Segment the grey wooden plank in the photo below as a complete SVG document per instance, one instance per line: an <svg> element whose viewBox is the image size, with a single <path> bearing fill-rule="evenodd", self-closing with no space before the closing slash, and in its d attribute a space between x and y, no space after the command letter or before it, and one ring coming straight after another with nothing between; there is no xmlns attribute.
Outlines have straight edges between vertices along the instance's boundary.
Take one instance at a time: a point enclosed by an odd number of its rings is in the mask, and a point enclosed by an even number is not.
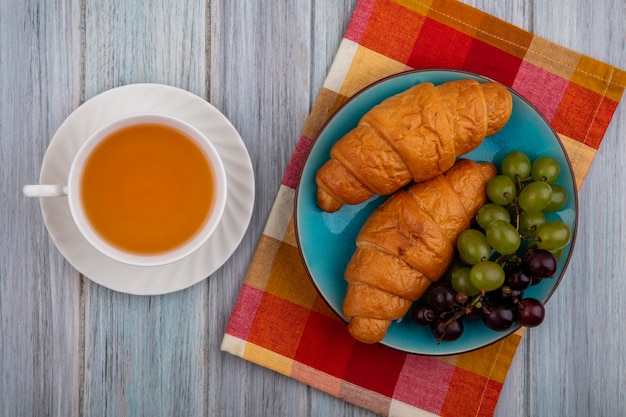
<svg viewBox="0 0 626 417"><path fill-rule="evenodd" d="M21 189L24 184L37 182L46 146L58 126L73 109L80 95L80 12L78 2L68 1L55 6L45 1L1 2L0 7L0 183L2 199L0 249L0 416L76 416L79 404L80 342L80 278L63 259L47 235L38 200L22 197Z"/></svg>
<svg viewBox="0 0 626 417"><path fill-rule="evenodd" d="M206 284L200 283L188 289L163 296L144 297L121 294L94 284L86 284L85 299L85 327L90 330L86 333L84 360L85 372L81 413L85 415L109 416L130 415L205 415L204 391L206 386L206 375L210 365L206 361Z"/></svg>
<svg viewBox="0 0 626 417"><path fill-rule="evenodd" d="M182 2L171 0L162 0L147 2L106 0L108 1L85 1L84 45L85 53L85 98L87 99L107 89L131 83L144 82L162 83L185 89L202 97L206 97L207 78L206 55L206 3L201 0L193 0Z"/></svg>
<svg viewBox="0 0 626 417"><path fill-rule="evenodd" d="M210 102L223 112L239 131L249 151L255 173L256 193L255 207L246 237L231 259L211 278L209 297L209 336L207 352L210 364L208 402L209 415L232 416L275 416L308 415L308 391L306 386L292 379L220 351L220 346L231 311L270 211L283 176L309 111L311 77L310 73L311 51L311 37L310 2L299 0L275 2L260 2L240 0L211 1L210 68Z"/></svg>
<svg viewBox="0 0 626 417"><path fill-rule="evenodd" d="M208 369L206 343L208 281L204 281L186 290L172 294L150 297L133 296L110 291L86 279L84 289L84 374L81 412L85 415L205 415L205 393ZM186 89L206 98L206 72L205 1L180 2L163 0L151 2L85 1L85 42L84 47L85 97L89 98L109 88L136 82L162 83Z"/></svg>

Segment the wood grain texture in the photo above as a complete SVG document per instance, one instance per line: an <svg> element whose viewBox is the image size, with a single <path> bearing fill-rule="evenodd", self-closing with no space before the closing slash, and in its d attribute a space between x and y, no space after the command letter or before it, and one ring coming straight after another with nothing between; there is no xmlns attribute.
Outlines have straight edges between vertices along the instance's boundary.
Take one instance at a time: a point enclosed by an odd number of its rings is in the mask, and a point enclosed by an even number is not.
<svg viewBox="0 0 626 417"><path fill-rule="evenodd" d="M224 353L219 349L228 319L257 243L274 201L279 186L309 110L310 90L311 4L304 0L273 2L235 0L211 2L210 81L211 88L210 101L228 117L240 133L248 148L255 172L256 195L255 208L246 237L232 259L210 279L209 362L212 370L210 374L208 400L211 415L307 415L309 388L294 380Z"/></svg>
<svg viewBox="0 0 626 417"><path fill-rule="evenodd" d="M57 1L29 0L0 2L0 161L2 196L0 246L0 416L134 416L138 415L233 416L370 416L374 414L288 378L225 353L219 349L226 324L300 132L332 62L357 0L290 0L275 2L236 0L79 0ZM21 186L37 181L46 146L59 125L80 103L107 89L134 82L159 82L183 88L207 99L230 118L248 147L255 172L257 193L251 225L234 256L210 278L186 290L162 296L142 297L115 293L82 278L62 257L46 233L38 202L21 196ZM527 331L514 359L496 411L496 417L615 416L626 414L626 333L619 311L626 293L624 228L626 224L626 185L620 180L626 149L623 132L626 127L626 112L621 104L580 193L580 221L575 256L561 285L547 306L548 316L543 326ZM525 1L462 0L558 44L626 69L626 8L621 0Z"/></svg>
<svg viewBox="0 0 626 417"><path fill-rule="evenodd" d="M77 104L80 91L80 40L78 3L69 1L57 4L42 1L2 2L0 8L0 185L2 192L0 247L0 416L78 415L80 380L80 277L62 258L47 235L37 200L23 197L21 191L23 184L38 182L39 169L46 147L56 128Z"/></svg>

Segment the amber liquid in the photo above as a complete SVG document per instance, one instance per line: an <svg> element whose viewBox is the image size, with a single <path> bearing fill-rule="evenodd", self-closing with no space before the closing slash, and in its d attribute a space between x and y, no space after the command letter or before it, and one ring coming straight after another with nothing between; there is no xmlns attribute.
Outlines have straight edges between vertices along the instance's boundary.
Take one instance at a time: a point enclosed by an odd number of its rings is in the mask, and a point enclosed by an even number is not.
<svg viewBox="0 0 626 417"><path fill-rule="evenodd" d="M139 124L118 130L102 141L93 151L86 163L82 177L82 202L87 218L99 235L113 246L128 252L147 255L163 253L176 248L188 241L195 235L206 220L212 206L214 190L213 171L202 150L183 133L170 127L156 124Z"/></svg>

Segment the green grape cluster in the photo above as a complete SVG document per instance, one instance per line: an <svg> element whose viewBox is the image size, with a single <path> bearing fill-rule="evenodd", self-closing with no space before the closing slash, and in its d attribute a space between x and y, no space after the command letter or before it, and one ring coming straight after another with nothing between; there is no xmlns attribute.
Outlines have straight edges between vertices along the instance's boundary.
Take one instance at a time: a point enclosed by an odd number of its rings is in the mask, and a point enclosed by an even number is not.
<svg viewBox="0 0 626 417"><path fill-rule="evenodd" d="M553 252L556 256L560 256L560 252L571 240L571 231L567 224L559 220L547 220L545 213L558 211L566 204L568 196L564 187L555 183L560 174L560 165L553 157L543 156L531 161L527 155L520 151L512 151L503 158L500 168L500 174L487 183L487 192L490 202L481 207L476 217L476 222L481 230L469 229L461 233L457 242L457 248L461 259L471 267L470 280L475 287L487 292L500 288L504 282L504 270L512 263L519 263L520 256L519 251L531 248L543 249ZM482 253L480 258L466 256L477 252ZM493 254L497 255L494 262Z"/></svg>
<svg viewBox="0 0 626 417"><path fill-rule="evenodd" d="M561 169L558 161L548 156L541 156L533 161L522 151L512 151L503 158L499 168L499 174L488 182L486 190L489 202L480 208L475 219L475 226L462 232L458 237L456 244L458 258L448 272L447 277L414 306L412 317L417 324L430 326L437 340L454 340L462 335L463 327L459 320L463 317L481 316L488 328L504 331L517 322L528 327L542 323L545 310L542 303L533 298L524 298L523 291L531 285L535 285L545 278L551 278L556 272L558 259L571 239L571 231L568 225L560 220L547 220L546 213L559 211L566 204L568 197L566 189L557 183ZM432 294L447 294L448 303L442 303Z"/></svg>

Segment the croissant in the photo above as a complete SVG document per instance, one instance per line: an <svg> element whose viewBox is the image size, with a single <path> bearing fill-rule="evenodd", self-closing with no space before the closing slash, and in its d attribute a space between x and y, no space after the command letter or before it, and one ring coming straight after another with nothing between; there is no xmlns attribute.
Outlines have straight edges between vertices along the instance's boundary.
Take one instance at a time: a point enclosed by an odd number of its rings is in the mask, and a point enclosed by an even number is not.
<svg viewBox="0 0 626 417"><path fill-rule="evenodd" d="M453 260L455 243L459 234L469 227L479 208L487 202L486 183L497 174L495 166L489 163L479 163L466 159L461 159L444 174L421 183L417 183L397 192L373 212L361 229L356 240L357 249L348 263L344 276L348 286L343 305L344 315L349 323L347 328L354 338L366 343L376 343L383 339L391 322L404 316L414 301L420 298L429 286L443 275Z"/></svg>
<svg viewBox="0 0 626 417"><path fill-rule="evenodd" d="M504 85L493 82L480 83L474 80L464 79L445 83L436 87L430 83L422 83L383 101L365 114L356 127L334 144L330 153L331 158L316 172L317 204L323 211L334 212L344 204L359 204L376 194L389 195L406 185L411 181L420 182L441 174L452 166L456 158L469 152L479 146L485 137L495 134L508 122L512 109L512 96Z"/></svg>

